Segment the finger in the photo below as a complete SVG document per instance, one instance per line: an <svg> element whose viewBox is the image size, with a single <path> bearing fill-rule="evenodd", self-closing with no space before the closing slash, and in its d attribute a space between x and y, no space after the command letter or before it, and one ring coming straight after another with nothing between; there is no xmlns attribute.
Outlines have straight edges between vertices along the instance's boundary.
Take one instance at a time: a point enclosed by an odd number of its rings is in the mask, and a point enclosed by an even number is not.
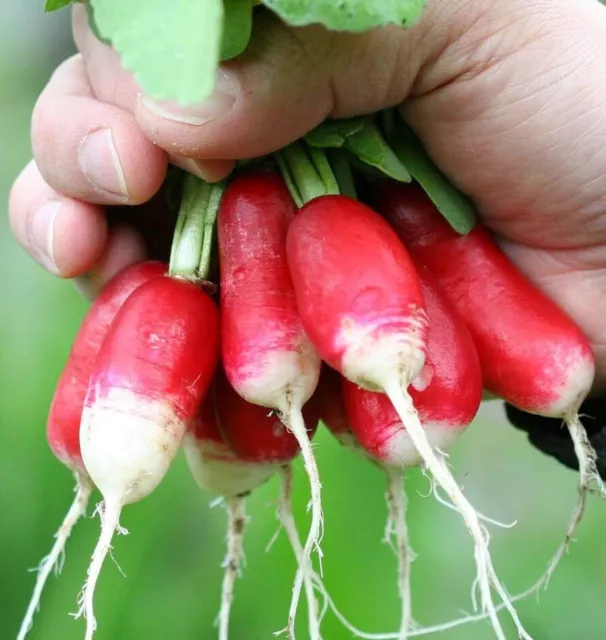
<svg viewBox="0 0 606 640"><path fill-rule="evenodd" d="M127 225L120 225L111 229L103 255L93 268L81 276L75 279L74 283L82 295L89 300L93 300L101 291L107 282L118 273L128 266L145 260L147 256L144 240L138 231Z"/></svg>
<svg viewBox="0 0 606 640"><path fill-rule="evenodd" d="M159 104L139 95L140 91L131 75L124 70L117 54L94 38L83 19L75 20L74 27L86 58L89 77L96 96L107 102L118 101L123 108L134 109L137 120L150 139L171 153L177 148L180 155L205 159L241 159L270 153L302 136L328 116L339 117L373 111L399 102L406 94L421 64L425 49L422 45L424 26L407 30L405 39L400 29L388 29L359 35L335 34L318 27L291 30L269 12L260 12L249 49L240 57L221 66L214 95L197 107L184 109L169 103Z"/></svg>
<svg viewBox="0 0 606 640"><path fill-rule="evenodd" d="M32 140L34 155L41 174L51 187L64 195L98 204L136 204L147 201L158 191L164 179L168 160L166 153L150 142L129 113L117 107L103 103L92 97L81 55L75 56L63 63L57 70L39 99L32 117Z"/></svg>
<svg viewBox="0 0 606 640"><path fill-rule="evenodd" d="M107 240L107 223L103 211L100 207L71 199L58 193L46 184L33 160L25 168L14 183L9 199L9 217L11 228L16 238L29 254L42 266L50 272L61 277L70 278L85 272L97 262L104 252Z"/></svg>

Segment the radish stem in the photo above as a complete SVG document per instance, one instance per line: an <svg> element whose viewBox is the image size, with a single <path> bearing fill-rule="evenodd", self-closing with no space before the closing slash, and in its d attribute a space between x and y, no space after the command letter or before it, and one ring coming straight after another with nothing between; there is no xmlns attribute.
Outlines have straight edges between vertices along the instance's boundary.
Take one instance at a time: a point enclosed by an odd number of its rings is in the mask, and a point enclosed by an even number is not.
<svg viewBox="0 0 606 640"><path fill-rule="evenodd" d="M63 563L64 549L74 527L80 518L85 515L87 507L93 487L90 481L83 473L75 472L76 486L76 496L55 536L56 540L49 554L45 557L40 565L34 591L16 640L24 640L32 625L33 618L39 607L40 598L47 580L53 570L60 574Z"/></svg>

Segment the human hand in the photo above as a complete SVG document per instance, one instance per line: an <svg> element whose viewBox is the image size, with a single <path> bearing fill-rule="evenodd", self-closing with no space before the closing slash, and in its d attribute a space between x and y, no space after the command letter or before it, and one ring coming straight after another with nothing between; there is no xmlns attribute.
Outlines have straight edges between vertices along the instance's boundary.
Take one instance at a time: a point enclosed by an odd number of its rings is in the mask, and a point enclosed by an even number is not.
<svg viewBox="0 0 606 640"><path fill-rule="evenodd" d="M452 182L473 198L486 224L499 234L501 245L522 270L566 310L590 338L598 361L597 386L606 385L606 297L602 294L606 268L606 182L602 177L606 154L606 90L599 80L606 73L606 9L595 0L550 0L513 0L509 3L433 1L418 26L408 30L392 28L358 35L329 33L320 28L289 29L268 13L260 17L257 31L246 54L224 65L214 97L194 110L154 104L143 97L131 76L121 68L117 55L92 36L82 6L74 7L74 35L80 53L59 68L40 97L33 117L32 136L35 160L15 182L9 211L15 236L44 267L65 278L95 272L93 292L119 268L144 256L150 238L159 237L171 226L160 202L152 199L160 187L169 161L210 180L219 179L231 171L233 160L270 153L303 135L326 118L347 117L396 105L423 140L434 161ZM103 206L122 224L109 232ZM60 202L58 212L41 205Z"/></svg>

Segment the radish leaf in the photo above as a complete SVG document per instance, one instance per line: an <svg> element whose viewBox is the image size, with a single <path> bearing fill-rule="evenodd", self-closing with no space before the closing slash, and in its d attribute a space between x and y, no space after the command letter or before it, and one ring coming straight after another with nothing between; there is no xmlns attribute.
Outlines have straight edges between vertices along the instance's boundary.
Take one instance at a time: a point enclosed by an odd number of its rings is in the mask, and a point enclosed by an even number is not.
<svg viewBox="0 0 606 640"><path fill-rule="evenodd" d="M300 26L312 24L321 24L332 30L357 32L391 24L402 26L412 25L418 21L426 4L426 0L263 0L264 4L288 23L295 26Z"/></svg>
<svg viewBox="0 0 606 640"><path fill-rule="evenodd" d="M393 144L396 155L406 167L412 176L421 186L454 230L463 235L469 233L474 227L476 220L474 205L469 198L458 190L440 171L434 164L424 148L421 142L411 129L400 120L396 126Z"/></svg>
<svg viewBox="0 0 606 640"><path fill-rule="evenodd" d="M101 36L109 41L121 57L124 67L132 72L144 91L154 100L173 100L181 104L190 104L203 101L213 91L221 46L223 15L222 0L112 0L90 0L93 7L96 26Z"/></svg>
<svg viewBox="0 0 606 640"><path fill-rule="evenodd" d="M73 3L71 1L78 2L81 0L46 0L45 5L45 12L51 12L56 11L65 7Z"/></svg>
<svg viewBox="0 0 606 640"><path fill-rule="evenodd" d="M251 0L223 0L224 12L224 19L221 48L221 60L224 61L232 59L243 53L248 45L252 33L253 17L253 5Z"/></svg>
<svg viewBox="0 0 606 640"><path fill-rule="evenodd" d="M344 148L351 152L362 164L377 169L383 174L393 179L403 182L411 182L411 175L387 143L380 131L373 121L372 116L365 116L344 120L334 120L324 122L305 136L305 140L309 145L322 148Z"/></svg>

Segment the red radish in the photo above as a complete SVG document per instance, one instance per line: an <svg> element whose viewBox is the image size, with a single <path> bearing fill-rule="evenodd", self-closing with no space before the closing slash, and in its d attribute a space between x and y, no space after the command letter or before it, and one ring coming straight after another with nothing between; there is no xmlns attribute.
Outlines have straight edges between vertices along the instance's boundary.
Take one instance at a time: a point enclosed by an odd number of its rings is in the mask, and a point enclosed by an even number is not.
<svg viewBox="0 0 606 640"><path fill-rule="evenodd" d="M288 626L292 636L304 573L308 571L314 546L319 550L322 527L321 487L317 466L301 412L303 406L312 395L317 385L321 362L319 357L304 331L298 313L286 256L286 234L297 209L282 178L277 174L257 171L245 174L234 180L223 196L218 223L221 282L222 332L222 355L227 378L238 394L249 402L278 411L281 419L297 438L311 486L312 520L302 559L294 584Z"/></svg>
<svg viewBox="0 0 606 640"><path fill-rule="evenodd" d="M323 359L350 381L370 391L381 391L387 394L419 455L440 486L446 491L469 530L474 540L484 608L492 613L491 618L499 638L505 638L492 601L489 583L495 587L505 602L509 600L494 571L487 548L488 540L477 513L465 497L441 456L437 454L421 423L407 389L410 384L421 372L425 363L427 320L421 286L414 264L394 230L372 209L345 196L324 196L311 201L304 206L289 227L287 241L287 255L300 315L305 330ZM514 609L508 605L523 637L528 637L521 627Z"/></svg>
<svg viewBox="0 0 606 640"><path fill-rule="evenodd" d="M85 513L93 486L82 462L79 439L79 428L90 377L97 354L115 316L127 298L142 284L165 274L167 266L160 262L151 261L136 264L125 268L106 285L89 310L77 334L64 369L57 386L51 405L47 425L47 436L51 449L55 455L74 475L76 482L76 497L56 535L56 541L51 551L41 564L32 598L19 632L18 640L23 640L29 631L46 582L53 568L57 567L74 526Z"/></svg>
<svg viewBox="0 0 606 640"><path fill-rule="evenodd" d="M193 283L180 278L162 277L143 284L126 301L116 316L104 341L92 372L80 432L82 459L91 478L103 496L104 503L101 535L92 558L83 595L83 609L87 618L86 639L92 638L96 624L93 611L94 590L105 557L109 550L114 531L119 528L119 517L123 506L140 500L153 491L164 477L180 445L188 425L197 413L213 377L218 359L219 325L218 310L211 298Z"/></svg>
<svg viewBox="0 0 606 640"><path fill-rule="evenodd" d="M228 382L223 371L219 368L210 392L192 430L184 438L184 450L192 474L201 488L223 498L228 509L228 550L226 559L221 608L219 616L219 639L228 640L229 617L235 582L243 553L243 537L245 520L244 505L246 496L276 474L280 474L281 488L279 504L279 517L296 552L299 544L290 505L291 475L290 464L300 451L296 438L281 422L279 418L265 408L249 403L239 396ZM309 638L319 638L319 620L311 576L304 576L309 609ZM303 413L307 424L312 425L308 435L312 438L318 423L317 407L313 399L305 405Z"/></svg>
<svg viewBox="0 0 606 640"><path fill-rule="evenodd" d="M379 206L412 251L422 259L438 278L441 288L465 319L478 349L486 389L524 411L550 417L561 417L568 426L579 462L579 498L563 543L550 564L544 579L546 583L566 550L571 537L582 518L589 486L593 479L598 484L603 497L606 492L596 468L596 455L578 418L579 407L591 389L595 370L593 353L586 337L563 311L519 272L500 249L483 226L478 223L468 235L460 236L447 224L420 187L384 184L378 195Z"/></svg>

